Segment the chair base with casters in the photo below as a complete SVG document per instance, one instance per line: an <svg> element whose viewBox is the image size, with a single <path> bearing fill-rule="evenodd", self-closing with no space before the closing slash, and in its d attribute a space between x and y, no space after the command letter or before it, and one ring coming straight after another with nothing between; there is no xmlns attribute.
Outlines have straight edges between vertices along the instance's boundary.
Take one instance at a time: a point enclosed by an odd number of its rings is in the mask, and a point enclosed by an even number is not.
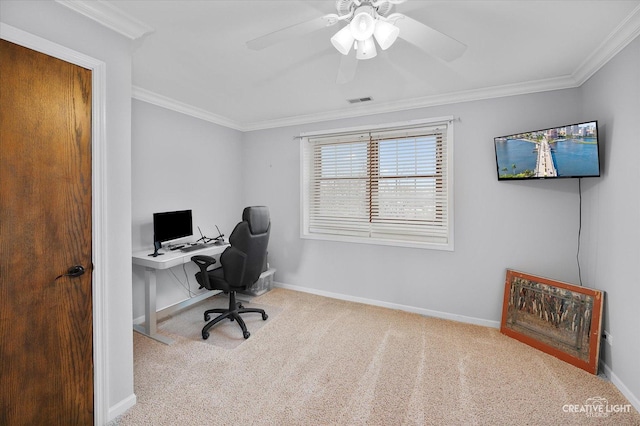
<svg viewBox="0 0 640 426"><path fill-rule="evenodd" d="M202 337L205 341L209 336L209 329L218 323L227 318L231 321L235 320L242 330L244 338L247 339L250 337L250 333L247 329L244 321L240 316L240 314L249 313L260 313L263 320L267 320L268 316L264 310L256 308L245 308L240 302L236 302L236 291L229 291L229 305L228 309L219 308L206 310L204 313L204 321L210 321L210 314L215 313L221 314L206 324L202 330Z"/></svg>

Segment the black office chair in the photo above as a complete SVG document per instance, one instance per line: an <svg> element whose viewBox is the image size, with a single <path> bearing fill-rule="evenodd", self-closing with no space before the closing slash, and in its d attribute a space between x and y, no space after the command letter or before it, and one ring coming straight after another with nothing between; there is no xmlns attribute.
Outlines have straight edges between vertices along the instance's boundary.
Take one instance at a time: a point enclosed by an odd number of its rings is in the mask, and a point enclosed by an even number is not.
<svg viewBox="0 0 640 426"><path fill-rule="evenodd" d="M210 321L210 313L219 313L220 315L206 324L202 330L202 337L206 340L209 336L208 330L213 326L226 318L232 321L236 321L241 328L245 339L249 338L250 334L239 314L250 313L262 313L262 319L266 320L268 316L263 309L246 308L236 301L236 291L245 290L256 282L259 278L266 260L268 242L270 234L270 220L268 208L263 206L245 207L242 217L243 221L237 224L229 238L230 246L220 256L221 267L210 271L206 269L217 262L213 257L201 255L194 256L190 259L199 266L200 270L195 276L198 283L203 287L210 290L221 290L229 295L229 309L210 309L204 312L204 321Z"/></svg>

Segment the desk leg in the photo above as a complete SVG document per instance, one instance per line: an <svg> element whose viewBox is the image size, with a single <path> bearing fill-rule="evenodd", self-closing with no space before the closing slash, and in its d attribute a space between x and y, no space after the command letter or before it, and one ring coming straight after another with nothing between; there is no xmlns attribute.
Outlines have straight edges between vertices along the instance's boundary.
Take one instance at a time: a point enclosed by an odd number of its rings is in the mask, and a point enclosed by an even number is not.
<svg viewBox="0 0 640 426"><path fill-rule="evenodd" d="M156 291L156 269L146 267L145 270L145 320L144 327L139 325L134 325L134 330L155 340L168 345L173 343L173 340L157 333Z"/></svg>

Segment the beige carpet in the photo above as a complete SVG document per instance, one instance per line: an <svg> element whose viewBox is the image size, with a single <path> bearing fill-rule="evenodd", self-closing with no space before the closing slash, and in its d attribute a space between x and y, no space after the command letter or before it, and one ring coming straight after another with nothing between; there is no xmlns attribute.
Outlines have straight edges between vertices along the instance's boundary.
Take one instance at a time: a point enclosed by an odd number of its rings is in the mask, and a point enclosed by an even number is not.
<svg viewBox="0 0 640 426"><path fill-rule="evenodd" d="M640 415L611 383L500 334L497 330L274 288L254 302L282 309L275 318L271 318L245 342L234 349L226 349L183 338L169 347L134 333L135 388L138 404L111 423L119 425L227 425L231 424L280 425L640 425ZM604 404L603 417L589 417L583 412L567 412L583 409L588 405Z"/></svg>
<svg viewBox="0 0 640 426"><path fill-rule="evenodd" d="M210 336L206 341L202 339L201 331L205 324L204 317L204 310L218 308L227 308L229 302L228 295L221 294L204 300L178 313L163 319L158 325L158 332L175 340L186 339L230 349L235 348L245 341L241 330L235 321L224 320L209 330ZM280 308L252 302L244 303L245 296L239 295L237 300L242 302L245 307L264 309L268 316L267 320L263 322L261 314L254 313L241 315L251 335L255 334L265 325L276 317L281 310ZM219 314L211 314L210 319L214 318Z"/></svg>

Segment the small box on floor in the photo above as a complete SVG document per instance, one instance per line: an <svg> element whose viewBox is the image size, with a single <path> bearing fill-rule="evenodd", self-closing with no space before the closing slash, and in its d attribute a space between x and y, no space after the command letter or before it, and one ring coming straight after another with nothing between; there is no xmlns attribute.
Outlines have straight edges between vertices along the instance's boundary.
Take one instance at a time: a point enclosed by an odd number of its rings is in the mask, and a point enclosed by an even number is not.
<svg viewBox="0 0 640 426"><path fill-rule="evenodd" d="M240 293L249 295L253 296L257 296L261 295L272 289L273 283L273 279L276 269L272 268L267 270L262 273L257 281L250 287L243 291L239 292Z"/></svg>

